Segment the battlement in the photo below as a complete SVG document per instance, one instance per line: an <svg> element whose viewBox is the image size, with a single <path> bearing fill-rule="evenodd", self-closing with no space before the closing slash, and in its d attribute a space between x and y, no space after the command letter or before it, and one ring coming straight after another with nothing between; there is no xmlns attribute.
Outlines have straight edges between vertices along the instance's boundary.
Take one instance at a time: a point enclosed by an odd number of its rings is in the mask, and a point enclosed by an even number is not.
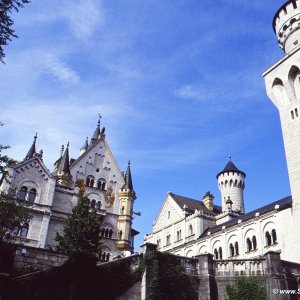
<svg viewBox="0 0 300 300"><path fill-rule="evenodd" d="M300 28L300 0L290 0L283 5L276 13L273 20L273 28L277 36L279 46L283 49L285 53L288 53L300 44Z"/></svg>

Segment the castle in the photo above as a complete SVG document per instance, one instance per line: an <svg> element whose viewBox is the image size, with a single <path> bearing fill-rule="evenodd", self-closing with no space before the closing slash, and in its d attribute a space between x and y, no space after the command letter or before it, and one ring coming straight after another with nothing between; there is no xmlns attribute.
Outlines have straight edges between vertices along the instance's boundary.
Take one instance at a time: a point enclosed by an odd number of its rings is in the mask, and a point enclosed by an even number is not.
<svg viewBox="0 0 300 300"><path fill-rule="evenodd" d="M225 167L217 176L217 181L221 196L222 207L214 204L214 196L207 192L201 200L192 199L168 192L153 227L152 233L145 236L145 242L157 244L158 250L170 252L177 255L192 257L202 254L212 254L215 260L238 259L251 259L263 256L270 251L280 252L283 260L300 263L300 254L298 250L300 243L300 236L296 232L300 225L300 67L300 0L289 0L276 13L273 22L273 27L279 43L285 54L283 58L277 62L263 74L266 86L267 94L279 111L286 155L291 192L291 196L277 200L267 205L246 213L244 209L244 202L243 191L245 187L246 174L242 171L230 160Z"/></svg>
<svg viewBox="0 0 300 300"><path fill-rule="evenodd" d="M104 240L105 250L100 255L101 261L109 261L115 256L120 255L122 251L127 250L133 251L134 236L139 233L132 228L133 205L136 197L133 187L130 164L129 162L125 175L121 172L106 141L105 128L100 128L100 119L90 141L86 140L81 148L79 157L75 159L69 159L69 142L66 148L62 145L61 155L54 164L54 170L51 174L43 162L43 152L36 153L36 134L32 144L23 161L9 169L10 182L3 182L0 188L1 191L6 191L10 188L16 188L18 199L30 202L30 221L24 224L16 224L11 233L11 239L26 246L40 248L55 249L55 237L57 232L61 231L65 222L78 200L79 194L79 186L84 186L85 195L88 199L90 208L96 209L98 214L103 215L103 220L100 226L100 233Z"/></svg>

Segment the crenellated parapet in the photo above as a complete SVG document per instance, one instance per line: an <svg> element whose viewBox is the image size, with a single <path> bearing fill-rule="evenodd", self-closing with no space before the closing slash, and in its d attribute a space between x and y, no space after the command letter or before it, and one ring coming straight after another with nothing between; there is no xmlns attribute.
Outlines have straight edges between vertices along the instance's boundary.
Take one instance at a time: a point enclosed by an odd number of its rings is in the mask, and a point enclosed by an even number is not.
<svg viewBox="0 0 300 300"><path fill-rule="evenodd" d="M285 53L288 53L295 48L300 45L300 1L296 0L290 0L283 5L277 12L274 17L273 22L273 28L277 36L279 46L283 49Z"/></svg>

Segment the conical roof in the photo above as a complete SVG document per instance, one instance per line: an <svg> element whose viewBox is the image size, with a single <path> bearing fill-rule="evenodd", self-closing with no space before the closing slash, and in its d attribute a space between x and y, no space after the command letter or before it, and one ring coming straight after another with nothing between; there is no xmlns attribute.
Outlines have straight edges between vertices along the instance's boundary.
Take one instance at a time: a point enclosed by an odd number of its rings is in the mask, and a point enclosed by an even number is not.
<svg viewBox="0 0 300 300"><path fill-rule="evenodd" d="M34 137L34 139L33 143L30 148L27 154L24 159L25 160L27 160L33 157L36 152L36 147L35 147L37 136L37 132Z"/></svg>
<svg viewBox="0 0 300 300"><path fill-rule="evenodd" d="M222 174L227 172L231 172L242 173L246 178L246 174L242 171L238 169L234 163L230 160L222 171L218 173L217 178Z"/></svg>
<svg viewBox="0 0 300 300"><path fill-rule="evenodd" d="M97 125L97 126L91 139L91 143L93 143L97 141L99 137L100 133L100 118Z"/></svg>
<svg viewBox="0 0 300 300"><path fill-rule="evenodd" d="M69 154L69 143L68 143L65 151L63 155L60 160L57 172L59 172L70 173L70 169Z"/></svg>
<svg viewBox="0 0 300 300"><path fill-rule="evenodd" d="M125 176L125 183L124 188L129 189L133 191L133 186L131 172L130 166L130 162L128 162L128 165Z"/></svg>
<svg viewBox="0 0 300 300"><path fill-rule="evenodd" d="M81 150L87 150L88 146L88 137L87 137L84 144L83 145L80 149Z"/></svg>

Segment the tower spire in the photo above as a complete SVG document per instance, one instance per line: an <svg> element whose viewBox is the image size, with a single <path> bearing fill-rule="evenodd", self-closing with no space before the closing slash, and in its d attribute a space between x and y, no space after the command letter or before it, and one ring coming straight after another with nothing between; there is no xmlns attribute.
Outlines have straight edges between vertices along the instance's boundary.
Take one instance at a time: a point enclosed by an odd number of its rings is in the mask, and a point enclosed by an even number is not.
<svg viewBox="0 0 300 300"><path fill-rule="evenodd" d="M99 118L97 126L91 139L91 142L92 144L96 142L98 139L100 135L100 119L102 118L100 114L99 117Z"/></svg>
<svg viewBox="0 0 300 300"><path fill-rule="evenodd" d="M128 165L125 175L125 183L124 188L129 189L133 191L133 186L131 172L130 166L130 162L129 160Z"/></svg>
<svg viewBox="0 0 300 300"><path fill-rule="evenodd" d="M58 182L61 184L68 185L70 181L71 176L70 173L70 169L69 150L69 143L68 141L67 146L59 162L59 164L57 168L57 174Z"/></svg>
<svg viewBox="0 0 300 300"><path fill-rule="evenodd" d="M25 156L24 160L27 160L33 157L36 152L36 145L35 147L37 138L37 131L36 134L35 134L33 142L26 156Z"/></svg>
<svg viewBox="0 0 300 300"><path fill-rule="evenodd" d="M81 155L87 150L88 146L88 137L87 137L83 145L80 149L80 155Z"/></svg>

